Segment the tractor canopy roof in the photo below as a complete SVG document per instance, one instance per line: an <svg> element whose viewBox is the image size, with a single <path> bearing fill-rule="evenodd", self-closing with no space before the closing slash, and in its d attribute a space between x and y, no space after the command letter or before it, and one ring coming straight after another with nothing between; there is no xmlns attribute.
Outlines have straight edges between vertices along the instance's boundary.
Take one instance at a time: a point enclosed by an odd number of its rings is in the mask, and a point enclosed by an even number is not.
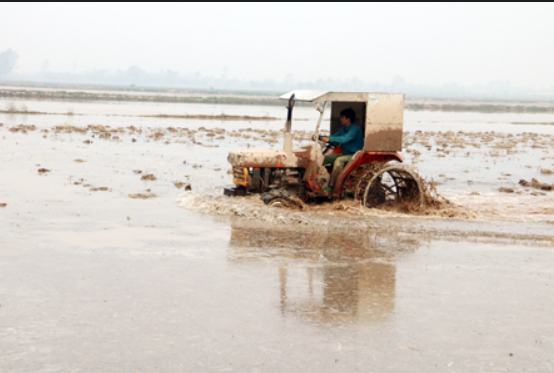
<svg viewBox="0 0 554 373"><path fill-rule="evenodd" d="M378 97L389 96L398 96L398 94L367 92L339 92L315 90L295 90L280 96L280 99L285 100L289 100L292 94L295 94L294 101L311 102L365 102L378 99Z"/></svg>
<svg viewBox="0 0 554 373"><path fill-rule="evenodd" d="M295 90L281 96L280 99L289 100L292 94L296 95L293 100L298 101L319 103L324 102L330 103L330 133L337 133L342 126L340 119L342 110L349 108L354 110L356 117L353 122L360 127L365 137L364 146L365 151L402 151L402 145L404 106L405 94L393 93L361 92L341 92L310 90Z"/></svg>

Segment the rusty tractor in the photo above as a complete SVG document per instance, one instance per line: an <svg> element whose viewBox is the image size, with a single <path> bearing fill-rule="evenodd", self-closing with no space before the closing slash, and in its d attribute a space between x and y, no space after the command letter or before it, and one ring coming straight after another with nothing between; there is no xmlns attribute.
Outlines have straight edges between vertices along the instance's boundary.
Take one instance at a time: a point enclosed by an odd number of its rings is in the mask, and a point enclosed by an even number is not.
<svg viewBox="0 0 554 373"><path fill-rule="evenodd" d="M284 131L284 149L252 150L230 151L228 160L232 166L234 187L224 189L224 194L230 196L242 196L254 193L261 193L264 203L275 206L301 205L303 202L349 198L359 199L365 207L385 208L402 203L421 210L424 202L422 187L416 174L410 170L401 166L402 158L398 153L402 148L404 101L404 94L311 91L301 90L288 93L279 98L288 100L288 111ZM329 184L331 169L322 165L326 154L342 154L342 148L336 144L320 142L320 128L324 119L326 106L330 106L330 134L336 133L341 126L340 112L348 107L356 112L355 124L360 127L364 136L364 148L355 153L336 179L333 192L327 194L324 190ZM313 102L320 114L316 126L312 144L293 149L292 116L294 104L298 102Z"/></svg>

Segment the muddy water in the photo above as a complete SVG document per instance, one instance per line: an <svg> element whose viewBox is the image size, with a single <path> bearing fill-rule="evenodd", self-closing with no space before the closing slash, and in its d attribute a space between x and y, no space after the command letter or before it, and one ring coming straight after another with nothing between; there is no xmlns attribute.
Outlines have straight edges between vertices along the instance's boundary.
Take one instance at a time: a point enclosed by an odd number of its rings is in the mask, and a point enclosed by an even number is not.
<svg viewBox="0 0 554 373"><path fill-rule="evenodd" d="M62 114L71 112L77 115L96 116L132 116L165 114L166 115L242 115L275 117L285 119L286 111L283 106L236 105L214 104L127 102L96 102L29 100L13 98L0 98L0 111L14 106L18 110L25 106L28 111ZM530 113L490 113L458 112L416 111L406 110L404 119L408 129L419 129L423 128L449 130L451 125L468 130L483 129L482 125L488 125L518 123L554 123L554 114ZM311 130L316 126L312 123L301 123L307 120L316 120L320 114L312 107L296 106L294 112L295 128ZM3 122L17 120L19 115L4 116L0 114ZM276 126L282 128L281 123ZM27 119L33 121L32 117Z"/></svg>
<svg viewBox="0 0 554 373"><path fill-rule="evenodd" d="M171 115L193 115L197 114L212 115L219 115L223 114L234 115L269 116L283 118L287 115L283 113L283 108L272 106L253 106L249 105L201 104L185 103L187 104L166 103L114 102L50 101L27 100L15 99L0 99L0 110L4 110L12 104L19 109L24 105L30 111L64 114L71 111L75 114L96 115L156 115L160 114ZM317 118L318 114L313 108L303 107L296 107L295 114L300 118Z"/></svg>
<svg viewBox="0 0 554 373"><path fill-rule="evenodd" d="M65 116L1 116L0 124L0 205L0 275L0 370L10 372L47 371L119 372L138 371L259 371L263 372L380 371L422 372L440 369L463 372L553 371L554 327L550 316L554 301L553 193L519 185L519 179L554 183L553 175L540 170L554 170L552 126L522 126L495 123L472 130L463 125L450 134L437 123L407 124L403 156L426 177L436 179L438 191L455 203L453 218L437 215L416 216L366 209L347 201L297 212L266 207L255 197L232 199L221 196L221 189L230 182L226 157L229 149L281 147L278 124L178 120L96 115L73 116L75 128L68 127ZM192 185L190 193L175 187L174 181ZM297 133L297 145L306 141L307 133ZM146 200L129 197L134 194L154 195ZM84 129L89 123L112 127ZM513 193L499 192L500 187L513 188Z"/></svg>

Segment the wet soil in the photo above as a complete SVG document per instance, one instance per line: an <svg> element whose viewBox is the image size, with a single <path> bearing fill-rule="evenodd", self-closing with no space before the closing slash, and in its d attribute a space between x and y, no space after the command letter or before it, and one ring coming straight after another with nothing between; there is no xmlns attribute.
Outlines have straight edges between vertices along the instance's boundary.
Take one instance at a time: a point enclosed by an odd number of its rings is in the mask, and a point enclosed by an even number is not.
<svg viewBox="0 0 554 373"><path fill-rule="evenodd" d="M550 191L554 190L554 185L550 185L545 183L542 183L537 180L533 178L530 182L523 179L519 181L519 184L525 187L529 187L539 189L546 191Z"/></svg>

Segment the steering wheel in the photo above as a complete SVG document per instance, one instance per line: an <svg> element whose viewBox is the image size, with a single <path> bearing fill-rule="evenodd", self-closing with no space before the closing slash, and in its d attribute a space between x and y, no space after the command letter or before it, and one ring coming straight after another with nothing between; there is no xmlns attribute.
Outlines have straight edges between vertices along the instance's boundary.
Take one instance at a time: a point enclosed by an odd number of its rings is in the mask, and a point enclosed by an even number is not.
<svg viewBox="0 0 554 373"><path fill-rule="evenodd" d="M317 141L318 144L324 153L328 150L330 149L333 150L340 146L340 144L331 142L325 143L327 142L321 141L321 139L320 138L324 136L320 136ZM315 141L315 136L316 135L312 136L312 140Z"/></svg>
<svg viewBox="0 0 554 373"><path fill-rule="evenodd" d="M324 142L320 140L318 140L318 143L321 149L324 150L329 147L329 149L332 145L329 143Z"/></svg>

